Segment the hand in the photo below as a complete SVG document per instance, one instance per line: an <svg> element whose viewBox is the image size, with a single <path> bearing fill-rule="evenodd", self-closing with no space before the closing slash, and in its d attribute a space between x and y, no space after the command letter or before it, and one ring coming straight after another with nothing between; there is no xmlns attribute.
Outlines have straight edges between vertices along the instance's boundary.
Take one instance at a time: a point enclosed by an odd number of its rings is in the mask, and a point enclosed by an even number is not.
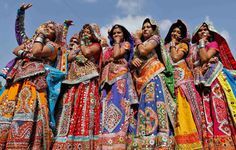
<svg viewBox="0 0 236 150"><path fill-rule="evenodd" d="M65 20L64 22L68 27L72 25L74 25L72 20Z"/></svg>
<svg viewBox="0 0 236 150"><path fill-rule="evenodd" d="M24 4L24 3L20 6L20 10L24 11L32 6L32 4L28 3L30 4Z"/></svg>
<svg viewBox="0 0 236 150"><path fill-rule="evenodd" d="M80 47L76 44L75 43L72 47L72 50L78 50L79 48Z"/></svg>
<svg viewBox="0 0 236 150"><path fill-rule="evenodd" d="M119 37L115 37L114 40L115 43L120 43L121 42L121 38Z"/></svg>
<svg viewBox="0 0 236 150"><path fill-rule="evenodd" d="M210 65L205 63L202 67L201 69L201 73L204 75L207 70L208 70L209 66Z"/></svg>
<svg viewBox="0 0 236 150"><path fill-rule="evenodd" d="M142 34L142 30L137 30L135 34L135 38L139 38L140 39L141 38L143 33Z"/></svg>
<svg viewBox="0 0 236 150"><path fill-rule="evenodd" d="M137 68L141 66L142 65L142 61L138 58L134 58L136 59L132 60L132 62L131 62L133 66L135 66Z"/></svg>
<svg viewBox="0 0 236 150"><path fill-rule="evenodd" d="M205 43L208 42L208 37L210 36L209 31L205 31L203 34L202 40L206 41L205 42Z"/></svg>
<svg viewBox="0 0 236 150"><path fill-rule="evenodd" d="M37 30L37 34L43 34L44 37L47 37L48 33L48 32L45 27L39 27Z"/></svg>
<svg viewBox="0 0 236 150"><path fill-rule="evenodd" d="M102 47L107 47L108 45L107 39L105 37L101 37L101 42L100 43Z"/></svg>
<svg viewBox="0 0 236 150"><path fill-rule="evenodd" d="M171 43L172 41L175 45L177 43L177 39L173 37L171 39Z"/></svg>

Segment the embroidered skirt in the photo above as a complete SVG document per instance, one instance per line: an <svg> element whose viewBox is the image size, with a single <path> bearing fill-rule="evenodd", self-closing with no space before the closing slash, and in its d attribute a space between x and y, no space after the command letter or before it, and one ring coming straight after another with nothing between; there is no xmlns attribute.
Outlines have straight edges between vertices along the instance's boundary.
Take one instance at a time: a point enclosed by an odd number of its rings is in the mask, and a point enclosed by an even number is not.
<svg viewBox="0 0 236 150"><path fill-rule="evenodd" d="M23 83L18 82L14 84L8 88L4 91L0 98L0 149L50 149L51 144L53 139L53 135L51 130L49 127L49 118L48 114L49 114L46 92L41 92L37 91L35 86L29 81L24 81Z"/></svg>

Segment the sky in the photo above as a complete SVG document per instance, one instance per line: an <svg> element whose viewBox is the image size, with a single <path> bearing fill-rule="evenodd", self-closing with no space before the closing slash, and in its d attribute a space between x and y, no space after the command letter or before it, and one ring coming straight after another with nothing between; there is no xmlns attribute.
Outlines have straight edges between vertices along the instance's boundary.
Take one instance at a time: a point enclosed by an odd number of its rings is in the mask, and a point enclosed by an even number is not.
<svg viewBox="0 0 236 150"><path fill-rule="evenodd" d="M143 21L146 17L150 17L156 20L159 24L162 38L165 37L171 24L175 22L178 19L182 19L187 24L190 35L194 31L195 27L205 21L211 22L215 27L227 40L233 54L236 57L236 0L228 0L224 1L220 0L147 0L30 0L0 0L0 70L15 56L12 53L13 49L18 46L15 37L15 22L17 9L19 8L22 3L31 3L33 6L26 11L25 20L25 26L27 35L31 37L36 29L40 24L50 20L61 23L66 19L73 20L75 25L70 28L67 39L69 39L74 33L79 32L82 26L87 23L96 23L101 27L101 31L104 36L107 36L107 30L113 25L117 23L123 25L130 31L134 33L138 29L140 29Z"/></svg>

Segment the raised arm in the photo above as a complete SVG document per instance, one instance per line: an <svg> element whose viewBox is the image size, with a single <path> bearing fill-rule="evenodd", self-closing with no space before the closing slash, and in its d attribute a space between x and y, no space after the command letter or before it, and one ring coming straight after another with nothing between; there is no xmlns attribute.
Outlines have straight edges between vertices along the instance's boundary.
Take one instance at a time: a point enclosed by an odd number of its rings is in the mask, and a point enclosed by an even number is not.
<svg viewBox="0 0 236 150"><path fill-rule="evenodd" d="M62 45L61 46L65 48L67 48L68 47L67 42L67 37L68 31L70 26L73 25L73 21L71 20L65 20L64 22L63 33L62 37L63 35L62 40Z"/></svg>
<svg viewBox="0 0 236 150"><path fill-rule="evenodd" d="M33 5L31 4L22 4L20 8L18 9L17 14L16 20L15 23L15 33L16 39L19 45L20 45L26 41L27 39L28 41L28 38L25 32L24 24L25 10L31 7Z"/></svg>

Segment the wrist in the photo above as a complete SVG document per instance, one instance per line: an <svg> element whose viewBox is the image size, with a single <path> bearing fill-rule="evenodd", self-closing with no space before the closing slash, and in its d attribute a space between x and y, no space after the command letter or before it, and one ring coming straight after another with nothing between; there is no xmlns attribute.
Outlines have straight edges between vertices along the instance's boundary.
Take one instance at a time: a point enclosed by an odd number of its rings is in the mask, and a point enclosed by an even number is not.
<svg viewBox="0 0 236 150"><path fill-rule="evenodd" d="M138 47L141 43L142 45L142 42L140 38L136 38L135 41L135 45Z"/></svg>
<svg viewBox="0 0 236 150"><path fill-rule="evenodd" d="M205 42L202 38L201 40L199 40L198 48L200 49L201 48L205 48Z"/></svg>
<svg viewBox="0 0 236 150"><path fill-rule="evenodd" d="M17 11L18 16L19 15L24 15L25 14L25 10L19 9Z"/></svg>
<svg viewBox="0 0 236 150"><path fill-rule="evenodd" d="M23 58L27 53L27 52L23 50L19 50L17 53L17 56L21 58Z"/></svg>

